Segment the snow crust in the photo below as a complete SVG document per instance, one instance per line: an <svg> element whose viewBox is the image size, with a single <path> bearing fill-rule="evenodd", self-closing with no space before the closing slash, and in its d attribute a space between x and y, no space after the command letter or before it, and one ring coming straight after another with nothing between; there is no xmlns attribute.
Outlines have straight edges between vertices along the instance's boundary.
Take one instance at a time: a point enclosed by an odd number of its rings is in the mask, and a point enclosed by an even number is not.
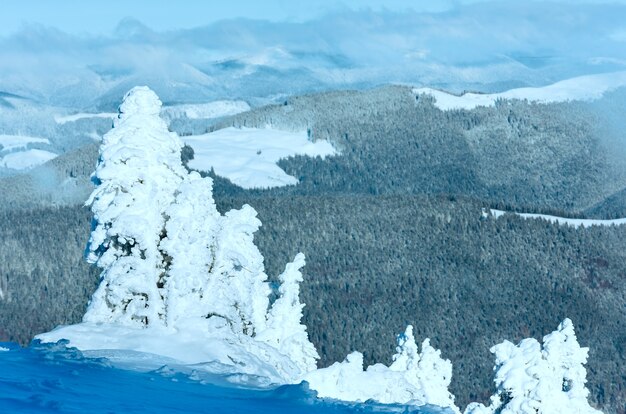
<svg viewBox="0 0 626 414"><path fill-rule="evenodd" d="M605 220L593 219L575 219L549 215L526 213L512 213L524 218L531 219L543 219L556 224L572 226L576 228L580 227L603 226L614 226L626 224L626 218ZM490 209L490 213L497 219L505 214L509 214L511 213L501 210Z"/></svg>
<svg viewBox="0 0 626 414"><path fill-rule="evenodd" d="M33 143L37 143L50 144L49 140L44 138L40 138L27 136L13 135L6 135L0 134L0 141L1 151L10 151L18 149L23 149L27 148L28 144Z"/></svg>
<svg viewBox="0 0 626 414"><path fill-rule="evenodd" d="M469 405L465 412L467 414L516 414L531 413L554 414L568 413L589 414L600 414L601 412L589 406L587 399L589 392L586 388L586 371L583 365L587 362L588 349L579 347L571 320L565 319L556 330L543 338L543 346L535 339L524 339L517 346L507 340L490 349L496 355L495 382L497 390L488 407L474 403Z"/></svg>
<svg viewBox="0 0 626 414"><path fill-rule="evenodd" d="M513 99L526 100L539 103L547 103L562 102L578 100L587 101L599 99L607 92L621 87L626 86L626 71L593 75L582 76L564 80L544 87L536 87L518 88L503 92L490 94L468 93L458 96L440 90L429 88L417 88L412 91L417 95L424 94L434 97L436 106L442 110L450 110L461 109L470 110L480 106L494 106L498 99Z"/></svg>
<svg viewBox="0 0 626 414"><path fill-rule="evenodd" d="M48 151L37 149L29 149L24 151L12 152L0 158L0 166L16 170L23 170L30 169L56 158L59 155Z"/></svg>
<svg viewBox="0 0 626 414"><path fill-rule="evenodd" d="M351 352L343 362L334 364L327 368L321 368L306 375L304 379L318 392L318 396L343 400L362 402L372 399L384 403L398 403L420 405L430 404L449 409L456 413L461 413L454 403L454 397L448 390L452 376L452 363L441 358L441 352L433 348L428 339L424 340L419 353L413 334L413 328L409 325L404 334L398 336L397 352L393 357L393 363L388 367L379 363L363 369L363 355L358 352Z"/></svg>
<svg viewBox="0 0 626 414"><path fill-rule="evenodd" d="M290 132L273 129L237 128L229 127L208 134L184 137L184 141L194 149L194 159L189 162L189 167L197 170L208 171L213 168L216 174L227 178L235 184L246 189L255 188L266 188L298 184L297 178L289 175L277 166L276 162L282 158L297 155L319 156L323 157L338 154L329 142L321 140L314 142L310 141L305 131L299 132Z"/></svg>

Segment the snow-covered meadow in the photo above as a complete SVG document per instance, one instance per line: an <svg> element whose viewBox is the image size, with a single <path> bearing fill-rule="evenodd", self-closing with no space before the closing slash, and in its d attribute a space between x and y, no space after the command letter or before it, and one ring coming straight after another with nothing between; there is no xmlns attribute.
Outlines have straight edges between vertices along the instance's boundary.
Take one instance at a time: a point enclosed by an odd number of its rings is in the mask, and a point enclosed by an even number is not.
<svg viewBox="0 0 626 414"><path fill-rule="evenodd" d="M306 131L298 132L282 131L270 128L261 129L249 128L237 128L229 127L208 134L184 137L183 141L194 149L194 158L188 163L191 168L202 171L214 170L216 174L227 178L235 184L243 188L268 188L272 187L298 184L298 179L284 172L276 163L282 158L297 155L302 155L326 157L337 153L330 143L322 140L313 142L307 137Z"/></svg>

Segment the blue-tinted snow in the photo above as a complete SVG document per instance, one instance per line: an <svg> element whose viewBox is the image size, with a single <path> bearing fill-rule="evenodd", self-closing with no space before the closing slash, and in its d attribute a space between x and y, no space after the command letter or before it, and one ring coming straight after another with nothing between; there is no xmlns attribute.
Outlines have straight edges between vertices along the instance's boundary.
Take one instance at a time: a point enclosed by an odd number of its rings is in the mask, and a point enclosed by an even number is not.
<svg viewBox="0 0 626 414"><path fill-rule="evenodd" d="M10 343L0 343L0 413L140 413L149 412L154 414L178 412L191 413L322 413L326 414L341 413L444 413L437 408L413 407L369 403L361 404L345 403L317 399L314 393L304 384L283 386L270 389L256 389L228 384L225 377L198 372L184 373L165 367L147 372L116 368L106 359L88 358L76 349L68 348L63 344L33 344L25 349Z"/></svg>

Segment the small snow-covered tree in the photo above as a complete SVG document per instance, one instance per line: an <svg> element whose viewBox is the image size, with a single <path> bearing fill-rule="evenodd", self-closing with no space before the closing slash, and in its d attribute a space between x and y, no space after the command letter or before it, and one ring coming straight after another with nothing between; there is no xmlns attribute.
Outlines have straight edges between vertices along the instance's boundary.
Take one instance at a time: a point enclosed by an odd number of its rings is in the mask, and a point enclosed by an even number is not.
<svg viewBox="0 0 626 414"><path fill-rule="evenodd" d="M412 330L412 326L408 326L404 334L398 336L397 352L393 358L393 363L388 367L380 363L369 366L365 371L363 367L363 355L357 352L350 353L344 362L334 364L329 367L316 370L304 376L312 389L318 392L318 396L354 401L376 400L382 403L409 403L419 405L434 405L448 409L455 413L461 413L454 403L454 397L448 390L452 374L452 363L441 358L440 351L432 348L428 339L423 342L421 354L418 350Z"/></svg>
<svg viewBox="0 0 626 414"><path fill-rule="evenodd" d="M389 368L393 371L403 372L405 379L417 389L421 390L422 398L430 404L443 407L452 406L455 398L448 390L452 379L452 363L448 360L444 360L441 356L441 352L430 345L430 339L425 339L422 343L420 354L413 333L413 327L408 325L404 334L398 336L397 354L393 355L393 362Z"/></svg>
<svg viewBox="0 0 626 414"><path fill-rule="evenodd" d="M217 283L216 290L217 302L216 315L225 318L236 333L242 333L249 336L254 336L265 329L270 290L264 270L263 257L254 243L253 236L261 224L257 217L257 212L247 204L238 210L231 210L221 217L221 227L216 241L215 260L212 272Z"/></svg>
<svg viewBox="0 0 626 414"><path fill-rule="evenodd" d="M136 87L129 91L125 96L112 130L103 137L98 164L93 179L97 186L86 203L91 206L94 217L93 229L87 250L88 261L102 268L101 282L90 303L84 318L86 322L113 322L122 324L143 326L163 323L164 311L162 292L165 263L163 256L158 247L163 234L165 223L164 212L174 200L175 191L187 174L182 166L180 158L181 143L175 134L169 132L166 125L159 116L161 103L156 94L146 87Z"/></svg>
<svg viewBox="0 0 626 414"><path fill-rule="evenodd" d="M302 274L300 270L305 264L305 255L299 252L293 262L287 264L284 271L279 277L281 284L279 288L280 297L275 301L267 315L267 328L259 334L258 339L271 345L298 365L299 369L304 373L312 371L316 368L316 360L320 358L315 348L309 340L305 325L301 323L303 309L305 305L300 302L299 295L299 285L303 280Z"/></svg>
<svg viewBox="0 0 626 414"><path fill-rule="evenodd" d="M488 407L474 403L469 405L465 412L467 414L524 414L528 413L549 414L574 413L581 414L597 414L601 412L591 407L587 401L588 391L585 386L586 380L586 372L584 365L587 359L588 349L579 347L571 320L565 319L556 330L543 338L543 349L539 342L534 339L524 339L517 346L507 341L493 347L490 351L496 355L495 380L497 390Z"/></svg>

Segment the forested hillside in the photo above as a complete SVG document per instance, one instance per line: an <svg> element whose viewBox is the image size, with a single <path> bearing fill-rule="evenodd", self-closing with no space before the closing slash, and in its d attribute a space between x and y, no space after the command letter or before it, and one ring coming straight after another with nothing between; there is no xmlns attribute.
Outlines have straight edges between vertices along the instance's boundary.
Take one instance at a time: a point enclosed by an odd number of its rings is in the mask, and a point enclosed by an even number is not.
<svg viewBox="0 0 626 414"><path fill-rule="evenodd" d="M254 239L266 259L266 272L275 278L299 250L307 255L302 295L309 334L325 364L344 358L352 349L364 352L367 362L380 361L392 354L393 336L412 323L418 340L427 337L455 364L452 390L459 405L491 396L493 358L488 349L505 338L514 341L530 336L539 338L566 317L573 319L581 345L592 347L588 367L591 399L608 412L626 413L626 307L626 227L573 228L509 215L499 218L481 216L482 207L600 218L626 217L626 172L596 127L598 116L582 103L540 105L517 101L469 111L440 111L428 96L413 94L410 88L391 86L363 92L334 92L290 98L275 105L215 121L177 119L169 126L181 135L196 134L228 126L272 127L308 131L312 139L329 139L342 152L340 156L321 158L295 157L280 161L280 167L300 180L300 185L269 190L244 190L215 175L214 197L221 212L247 203L256 208L263 225ZM90 223L89 214L73 200L68 208L48 207L61 202L55 193L38 192L32 174L0 180L5 199L0 225L0 286L5 296L0 301L0 338L26 342L36 333L78 320L97 281L96 272L81 261ZM56 183L70 177L76 196L89 192L89 177L97 158L96 146L87 146L44 166L58 174Z"/></svg>

